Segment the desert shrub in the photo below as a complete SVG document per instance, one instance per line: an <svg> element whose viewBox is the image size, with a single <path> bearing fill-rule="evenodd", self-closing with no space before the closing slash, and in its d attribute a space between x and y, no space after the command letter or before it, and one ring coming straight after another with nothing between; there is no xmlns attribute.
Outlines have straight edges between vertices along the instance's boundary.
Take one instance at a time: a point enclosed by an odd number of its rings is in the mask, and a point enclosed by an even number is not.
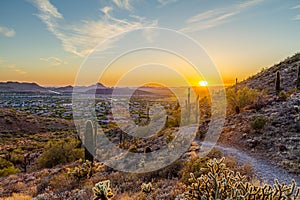
<svg viewBox="0 0 300 200"><path fill-rule="evenodd" d="M168 179L181 177L180 176L180 171L183 167L184 166L184 162L180 159L178 159L171 164L163 168L153 172L150 172L148 173L150 177L149 176L148 181L149 181L153 178L157 177ZM150 178L151 177L152 177L151 179Z"/></svg>
<svg viewBox="0 0 300 200"><path fill-rule="evenodd" d="M13 124L13 123L12 119L8 118L6 118L5 121L7 124Z"/></svg>
<svg viewBox="0 0 300 200"><path fill-rule="evenodd" d="M39 158L38 161L38 167L41 168L50 168L54 166L59 164L63 164L67 163L83 158L83 149L76 148L78 145L79 141L75 139L69 138L65 139L67 140L62 140L55 142L49 142L46 147L46 149Z"/></svg>
<svg viewBox="0 0 300 200"><path fill-rule="evenodd" d="M76 166L73 168L67 168L67 173L78 180L82 179L89 178L95 173L100 171L104 168L103 167L100 163L92 163L91 161L87 160L85 160L87 161L78 166Z"/></svg>
<svg viewBox="0 0 300 200"><path fill-rule="evenodd" d="M60 173L55 176L50 180L49 184L51 188L54 192L59 193L69 190L71 190L78 186L78 182L77 181L74 177L70 176L69 177L66 173L62 172L63 173Z"/></svg>
<svg viewBox="0 0 300 200"><path fill-rule="evenodd" d="M264 92L261 92L257 90L248 87L244 87L236 91L233 89L228 89L226 94L227 98L228 107L231 112L237 112L237 110L241 111L243 109L247 107L253 108L258 110L264 106Z"/></svg>
<svg viewBox="0 0 300 200"><path fill-rule="evenodd" d="M21 148L16 148L18 149L13 150L12 154L11 152L11 156L10 160L13 164L18 165L16 164L20 164L24 162L24 157L23 155L24 153Z"/></svg>
<svg viewBox="0 0 300 200"><path fill-rule="evenodd" d="M208 160L208 158L193 158L187 161L186 162L184 166L186 166L182 169L181 174L181 181L186 184L190 183L189 182L190 174L191 173L195 174L195 176L200 176L201 171L199 170L205 167Z"/></svg>
<svg viewBox="0 0 300 200"><path fill-rule="evenodd" d="M264 128L264 126L265 126L267 122L267 118L264 116L254 116L250 124L251 124L251 127L256 130Z"/></svg>
<svg viewBox="0 0 300 200"><path fill-rule="evenodd" d="M284 90L280 91L278 95L279 99L284 101L285 100L288 98L288 94L284 91L282 91Z"/></svg>
<svg viewBox="0 0 300 200"><path fill-rule="evenodd" d="M31 200L32 198L31 196L19 193L13 193L11 197L1 198L0 199L3 200Z"/></svg>
<svg viewBox="0 0 300 200"><path fill-rule="evenodd" d="M13 163L10 162L0 157L0 177L7 176L12 174L19 173L20 171L19 169L14 167Z"/></svg>
<svg viewBox="0 0 300 200"><path fill-rule="evenodd" d="M250 163L246 163L242 165L238 165L236 161L236 158L232 156L226 156L224 162L225 165L231 170L235 172L239 172L242 176L246 176L245 177L248 181L253 180L254 176L254 173L252 165Z"/></svg>
<svg viewBox="0 0 300 200"><path fill-rule="evenodd" d="M250 183L245 181L245 177L242 177L238 172L236 173L228 169L223 162L224 158L219 161L215 159L207 161L207 166L201 170L201 174L198 178L192 173L190 174L191 178L189 180L190 183L187 188L187 192L185 193L186 199L190 200L215 199L260 199L264 200L271 199L297 199L300 191L300 188L296 188L296 184L293 180L291 185L280 184L276 179L273 187L269 185L265 184L264 186L256 186Z"/></svg>

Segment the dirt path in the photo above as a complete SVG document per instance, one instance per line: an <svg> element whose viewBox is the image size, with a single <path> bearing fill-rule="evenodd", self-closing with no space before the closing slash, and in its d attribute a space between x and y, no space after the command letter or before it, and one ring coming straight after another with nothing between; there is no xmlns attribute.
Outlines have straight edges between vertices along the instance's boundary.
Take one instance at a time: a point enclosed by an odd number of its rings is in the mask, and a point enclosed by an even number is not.
<svg viewBox="0 0 300 200"><path fill-rule="evenodd" d="M269 184L273 184L276 177L279 181L281 183L285 182L286 184L290 184L293 178L297 183L300 183L300 177L297 176L289 173L284 170L269 164L261 160L252 157L248 154L247 153L232 147L225 146L223 145L218 144L214 146L214 147L218 148L225 156L230 155L236 158L237 162L241 164L247 163L251 164L255 172L255 173L260 181L265 182ZM207 143L203 144L199 141L196 141L200 146L203 145L211 146L212 144Z"/></svg>

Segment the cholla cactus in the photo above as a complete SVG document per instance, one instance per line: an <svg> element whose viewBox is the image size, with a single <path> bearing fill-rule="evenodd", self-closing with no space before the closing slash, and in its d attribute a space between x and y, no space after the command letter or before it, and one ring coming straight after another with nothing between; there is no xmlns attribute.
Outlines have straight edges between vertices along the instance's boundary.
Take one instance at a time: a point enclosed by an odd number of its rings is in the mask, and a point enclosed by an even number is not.
<svg viewBox="0 0 300 200"><path fill-rule="evenodd" d="M94 193L94 197L93 200L109 200L113 198L114 196L114 195L110 187L110 180L104 180L106 181L98 182L92 189Z"/></svg>
<svg viewBox="0 0 300 200"><path fill-rule="evenodd" d="M227 168L223 162L224 158L218 161L216 159L209 161L206 168L201 170L204 173L197 179L191 172L191 178L188 180L192 183L188 188L188 192L185 193L186 199L190 200L225 199L231 199L242 200L247 199L252 200L256 199L261 200L294 200L298 199L300 188L296 188L296 184L294 180L291 185L278 184L278 180L275 180L274 186L266 185L258 187L253 185L249 182L245 182L243 177L238 173L235 173Z"/></svg>
<svg viewBox="0 0 300 200"><path fill-rule="evenodd" d="M148 183L143 183L141 186L141 191L146 194L148 194L155 189L153 187L150 181L149 183Z"/></svg>
<svg viewBox="0 0 300 200"><path fill-rule="evenodd" d="M67 173L72 175L78 179L86 178L90 178L92 175L94 173L100 170L101 166L100 164L96 163L92 163L91 161L87 160L83 164L72 169L67 169L68 172Z"/></svg>

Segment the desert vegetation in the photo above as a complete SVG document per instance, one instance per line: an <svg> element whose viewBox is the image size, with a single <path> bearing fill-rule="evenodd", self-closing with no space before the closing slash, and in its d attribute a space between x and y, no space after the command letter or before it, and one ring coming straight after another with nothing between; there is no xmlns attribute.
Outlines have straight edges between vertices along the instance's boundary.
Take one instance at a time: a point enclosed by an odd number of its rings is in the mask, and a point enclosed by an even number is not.
<svg viewBox="0 0 300 200"><path fill-rule="evenodd" d="M97 118L98 122L103 128L105 136L116 146L129 152L145 154L155 151L169 144L176 136L176 132L180 126L191 122L200 123L194 140L185 154L168 166L153 172L136 174L117 171L102 164L92 157L87 160L87 156L69 115L64 117L44 116L35 116L20 109L1 109L0 118L1 135L0 140L0 199L93 199L169 199L288 199L299 199L299 165L300 159L299 134L300 126L299 61L300 56L296 55L244 81L240 82L226 89L227 99L227 114L224 126L219 141L206 157L198 157L211 120L211 104L209 96L205 96L187 100L185 108L181 108L177 101L169 99L161 104L166 110L167 116L165 124L161 131L146 138L136 138L122 131L117 125L112 117L109 101L99 98L95 103ZM130 103L130 111L131 117L136 125L142 127L149 123L150 107L158 102L154 97L148 101L133 99ZM286 181L285 177L295 177L294 181ZM261 170L266 170L266 176L261 177ZM188 112L189 109L196 110L199 114ZM35 109L31 107L32 114L36 113ZM292 81L287 77L293 77ZM265 87L259 87L262 83ZM281 174L275 172L286 172Z"/></svg>

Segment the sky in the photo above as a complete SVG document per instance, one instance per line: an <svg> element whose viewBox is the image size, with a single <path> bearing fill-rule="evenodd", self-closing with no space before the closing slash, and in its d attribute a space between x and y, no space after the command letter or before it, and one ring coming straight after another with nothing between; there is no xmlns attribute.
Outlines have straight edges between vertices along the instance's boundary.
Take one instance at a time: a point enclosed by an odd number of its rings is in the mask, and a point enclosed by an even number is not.
<svg viewBox="0 0 300 200"><path fill-rule="evenodd" d="M195 41L201 46L213 62L225 84L232 84L236 78L242 80L258 72L263 68L269 67L300 51L300 0L249 0L245 1L237 0L142 0L25 0L0 0L0 81L10 81L33 82L46 86L56 86L74 85L79 71L92 52L100 46L106 53L112 50L111 46L118 47L135 43L134 36L122 43L117 40L110 40L116 36L146 27L162 28L174 31ZM102 83L112 87L123 75L119 72L125 70L124 66L134 62L134 60L147 56L150 51L143 51L143 56L130 55L121 62L116 62L110 73ZM131 76L131 81L122 81L124 85L138 84L133 77L143 80L143 70L139 70ZM158 66L149 65L150 71L144 70L144 72L155 76L159 74L168 74L168 70L159 70ZM155 53L156 56L161 57L160 61L171 59L169 68L181 62L168 55ZM146 31L144 35L147 40L153 40L158 39ZM189 71L182 61L183 65L177 66L180 71ZM174 46L179 47L184 44L173 40ZM160 38L157 43L168 41L168 37ZM109 45L101 45L108 40L110 41ZM210 77L205 77L206 81L210 84ZM161 79L167 79L166 75Z"/></svg>

